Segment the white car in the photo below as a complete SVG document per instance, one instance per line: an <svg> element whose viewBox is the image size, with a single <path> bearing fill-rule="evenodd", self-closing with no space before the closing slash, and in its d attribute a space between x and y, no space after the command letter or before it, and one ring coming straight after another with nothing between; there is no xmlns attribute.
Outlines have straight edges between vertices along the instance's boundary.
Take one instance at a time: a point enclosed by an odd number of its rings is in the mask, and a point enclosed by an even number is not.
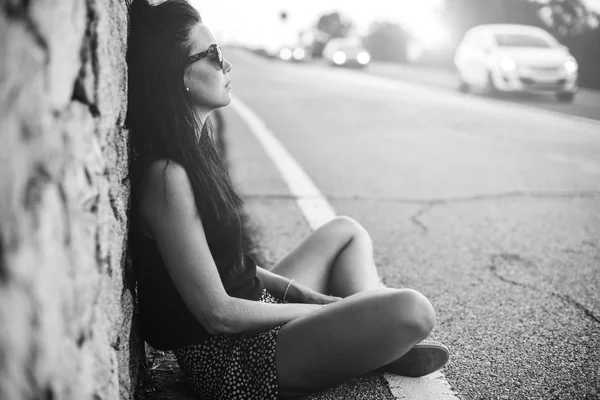
<svg viewBox="0 0 600 400"><path fill-rule="evenodd" d="M339 66L361 68L367 67L371 60L370 54L365 50L361 43L360 39L356 38L336 38L330 40L325 47L323 51L323 58L331 64L335 66Z"/></svg>
<svg viewBox="0 0 600 400"><path fill-rule="evenodd" d="M559 43L551 34L540 28L523 25L481 25L473 28L466 33L455 54L454 61L460 81L460 90L465 92L473 88L483 89L492 92L518 92L553 93L559 101L572 102L578 89L578 64L567 48Z"/></svg>

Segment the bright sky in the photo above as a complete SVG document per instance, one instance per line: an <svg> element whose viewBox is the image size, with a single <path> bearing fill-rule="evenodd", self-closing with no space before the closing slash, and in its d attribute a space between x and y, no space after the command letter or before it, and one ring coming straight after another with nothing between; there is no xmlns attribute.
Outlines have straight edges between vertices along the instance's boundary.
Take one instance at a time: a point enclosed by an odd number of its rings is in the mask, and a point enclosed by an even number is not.
<svg viewBox="0 0 600 400"><path fill-rule="evenodd" d="M319 16L327 12L338 11L347 16L356 24L360 34L375 20L422 22L433 17L432 9L442 4L444 0L308 0L301 1L293 0L189 0L199 10L205 23L220 42L234 41L251 45L271 47L295 41L298 31L314 25ZM287 11L288 19L285 24L281 22L279 15L281 11Z"/></svg>
<svg viewBox="0 0 600 400"><path fill-rule="evenodd" d="M600 13L600 0L585 0L589 7Z"/></svg>
<svg viewBox="0 0 600 400"><path fill-rule="evenodd" d="M405 27L421 32L425 35L440 28L435 10L439 9L446 0L276 0L189 0L199 10L205 23L212 31L218 41L222 43L233 42L272 49L296 43L298 31L314 26L319 16L327 12L338 11L347 16L357 25L359 35L365 32L374 20L384 20L394 22L402 22ZM583 0L594 9L600 11L600 0ZM281 11L287 11L288 19L285 24L281 22L279 15Z"/></svg>

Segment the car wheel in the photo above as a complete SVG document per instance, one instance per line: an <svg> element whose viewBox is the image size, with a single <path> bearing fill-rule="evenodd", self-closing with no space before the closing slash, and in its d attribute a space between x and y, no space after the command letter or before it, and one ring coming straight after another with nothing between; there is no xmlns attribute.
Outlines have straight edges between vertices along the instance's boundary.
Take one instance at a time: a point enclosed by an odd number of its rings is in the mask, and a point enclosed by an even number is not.
<svg viewBox="0 0 600 400"><path fill-rule="evenodd" d="M461 77L459 77L459 81L458 88L459 92L464 93L469 93L470 91L470 87L468 83Z"/></svg>
<svg viewBox="0 0 600 400"><path fill-rule="evenodd" d="M575 97L575 93L571 92L564 92L560 93L557 93L556 96L557 100L564 103L571 103L573 102Z"/></svg>
<svg viewBox="0 0 600 400"><path fill-rule="evenodd" d="M486 88L485 90L487 94L491 95L495 95L499 92L495 84L493 78L492 73L493 72L489 71L487 81Z"/></svg>

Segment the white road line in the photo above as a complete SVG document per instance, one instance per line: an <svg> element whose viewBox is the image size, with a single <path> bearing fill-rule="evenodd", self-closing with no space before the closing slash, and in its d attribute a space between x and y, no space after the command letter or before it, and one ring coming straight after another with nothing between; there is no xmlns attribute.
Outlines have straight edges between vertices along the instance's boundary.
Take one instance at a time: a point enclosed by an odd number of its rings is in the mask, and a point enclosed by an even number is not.
<svg viewBox="0 0 600 400"><path fill-rule="evenodd" d="M238 99L234 98L230 104L233 108L245 121L254 135L255 135L266 151L276 166L290 190L304 216L313 230L317 228L335 217L335 212L308 176L282 144L268 129L262 120Z"/></svg>
<svg viewBox="0 0 600 400"><path fill-rule="evenodd" d="M336 216L335 212L329 203L309 177L276 137L270 131L265 124L254 112L238 99L234 98L230 105L239 114L262 145L286 182L299 208L310 226L314 230ZM401 377L396 375L384 374L392 393L396 399L421 400L459 400L453 392L444 375L440 371L419 379Z"/></svg>

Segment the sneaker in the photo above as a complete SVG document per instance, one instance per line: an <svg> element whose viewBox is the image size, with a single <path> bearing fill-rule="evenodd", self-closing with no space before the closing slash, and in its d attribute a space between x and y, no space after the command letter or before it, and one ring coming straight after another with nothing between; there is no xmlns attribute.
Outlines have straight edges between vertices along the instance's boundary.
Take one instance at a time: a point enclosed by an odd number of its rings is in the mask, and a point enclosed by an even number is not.
<svg viewBox="0 0 600 400"><path fill-rule="evenodd" d="M441 343L436 341L426 339L418 343L399 359L391 363L380 368L380 371L410 377L421 377L432 373L442 368L448 361L450 356L448 347Z"/></svg>

